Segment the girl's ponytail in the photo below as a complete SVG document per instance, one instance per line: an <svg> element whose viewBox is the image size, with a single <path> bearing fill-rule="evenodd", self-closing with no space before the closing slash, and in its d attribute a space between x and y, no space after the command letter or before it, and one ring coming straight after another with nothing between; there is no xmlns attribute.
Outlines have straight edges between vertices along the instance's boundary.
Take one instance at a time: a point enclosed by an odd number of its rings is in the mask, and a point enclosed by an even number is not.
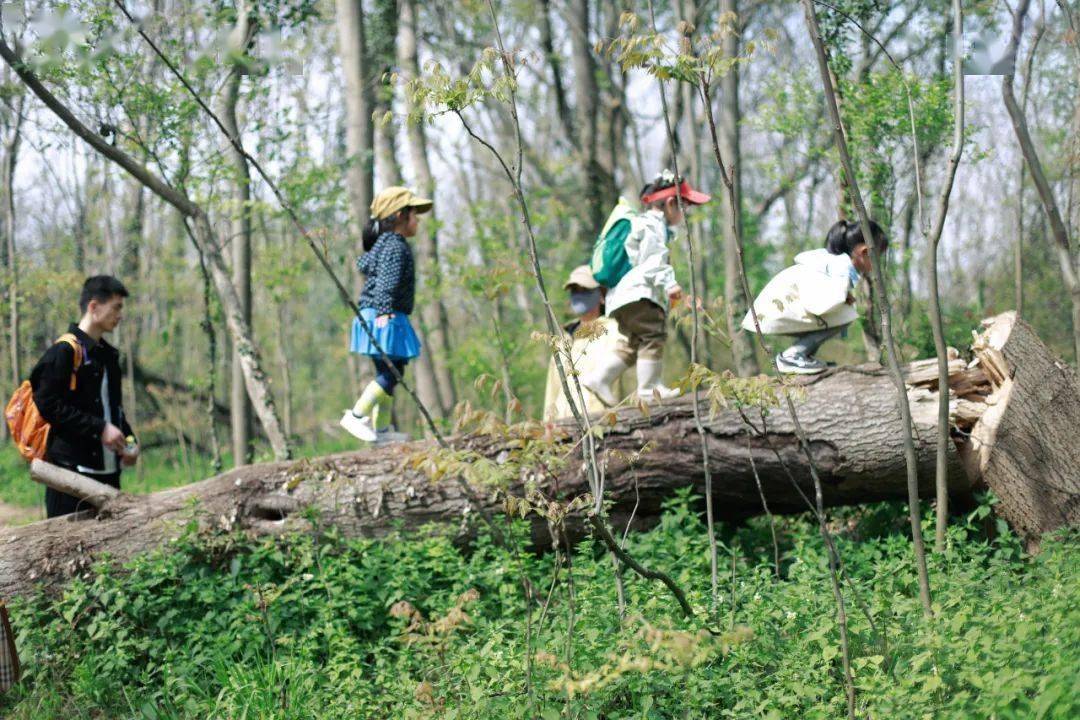
<svg viewBox="0 0 1080 720"><path fill-rule="evenodd" d="M860 224L854 221L846 220L840 220L833 225L827 233L825 247L829 253L835 255L846 254L850 255L858 245L865 242ZM888 240L879 224L871 219L870 225L875 245L879 253L884 253L888 246Z"/></svg>
<svg viewBox="0 0 1080 720"><path fill-rule="evenodd" d="M364 251L367 252L371 250L382 231L383 222L371 216L366 223L362 231L362 243Z"/></svg>

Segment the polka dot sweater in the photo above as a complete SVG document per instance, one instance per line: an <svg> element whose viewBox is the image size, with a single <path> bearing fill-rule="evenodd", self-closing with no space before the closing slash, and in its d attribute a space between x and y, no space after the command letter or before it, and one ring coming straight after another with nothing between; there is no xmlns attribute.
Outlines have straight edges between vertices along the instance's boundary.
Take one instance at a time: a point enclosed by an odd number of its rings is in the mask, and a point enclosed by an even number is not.
<svg viewBox="0 0 1080 720"><path fill-rule="evenodd" d="M397 233L385 232L379 236L370 250L357 260L357 269L367 277L358 302L361 308L374 308L380 315L394 313L409 315L413 312L415 291L415 265L411 247L403 236Z"/></svg>

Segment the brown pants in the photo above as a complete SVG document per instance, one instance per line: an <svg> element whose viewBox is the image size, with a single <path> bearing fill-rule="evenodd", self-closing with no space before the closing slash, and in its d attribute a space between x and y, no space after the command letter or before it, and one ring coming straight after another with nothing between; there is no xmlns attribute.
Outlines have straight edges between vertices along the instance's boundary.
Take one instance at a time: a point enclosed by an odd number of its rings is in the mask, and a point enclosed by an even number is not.
<svg viewBox="0 0 1080 720"><path fill-rule="evenodd" d="M639 300L618 308L611 315L618 323L619 331L625 340L620 339L615 349L616 354L626 365L633 365L639 356L643 359L661 361L666 340L666 314L663 308L648 300Z"/></svg>

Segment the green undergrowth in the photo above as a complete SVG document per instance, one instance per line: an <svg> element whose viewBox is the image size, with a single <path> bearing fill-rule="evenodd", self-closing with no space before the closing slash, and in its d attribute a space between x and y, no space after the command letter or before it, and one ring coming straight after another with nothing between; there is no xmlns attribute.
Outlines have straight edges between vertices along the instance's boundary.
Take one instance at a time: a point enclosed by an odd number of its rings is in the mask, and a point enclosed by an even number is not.
<svg viewBox="0 0 1080 720"><path fill-rule="evenodd" d="M846 715L837 624L826 559L815 525L806 518L778 518L783 578L776 579L768 523L762 518L721 532L720 597L708 631L683 617L665 587L626 573L627 620L619 620L611 559L588 540L572 556L572 603L565 567L553 587L556 555L503 549L485 535L465 549L432 530L375 539L343 539L334 533L251 540L238 536L186 537L125 567L70 584L61 597L19 601L12 610L27 680L0 704L0 714L13 718L681 718L841 718ZM1040 554L1029 558L1006 530L989 541L984 530L988 504L951 526L947 551L930 562L936 618L922 617L903 506L881 505L835 513L833 523L843 529L838 542L850 581L845 589L859 718L1071 718L1080 715L1077 669L1080 665L1080 537L1075 532L1046 541ZM668 503L659 527L629 537L628 549L640 562L672 574L702 616L710 608L708 538L692 499L684 494ZM527 576L536 598L527 614L522 577ZM510 535L522 549L526 528L517 524Z"/></svg>

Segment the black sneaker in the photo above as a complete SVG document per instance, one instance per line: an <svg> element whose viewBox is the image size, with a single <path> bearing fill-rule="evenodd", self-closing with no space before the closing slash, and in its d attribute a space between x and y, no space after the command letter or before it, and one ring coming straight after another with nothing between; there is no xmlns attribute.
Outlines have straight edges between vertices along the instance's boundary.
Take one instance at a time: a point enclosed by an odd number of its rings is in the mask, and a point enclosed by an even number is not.
<svg viewBox="0 0 1080 720"><path fill-rule="evenodd" d="M826 363L815 358L799 353L786 356L781 353L776 356L776 364L779 372L786 374L815 374L823 372L828 367Z"/></svg>

